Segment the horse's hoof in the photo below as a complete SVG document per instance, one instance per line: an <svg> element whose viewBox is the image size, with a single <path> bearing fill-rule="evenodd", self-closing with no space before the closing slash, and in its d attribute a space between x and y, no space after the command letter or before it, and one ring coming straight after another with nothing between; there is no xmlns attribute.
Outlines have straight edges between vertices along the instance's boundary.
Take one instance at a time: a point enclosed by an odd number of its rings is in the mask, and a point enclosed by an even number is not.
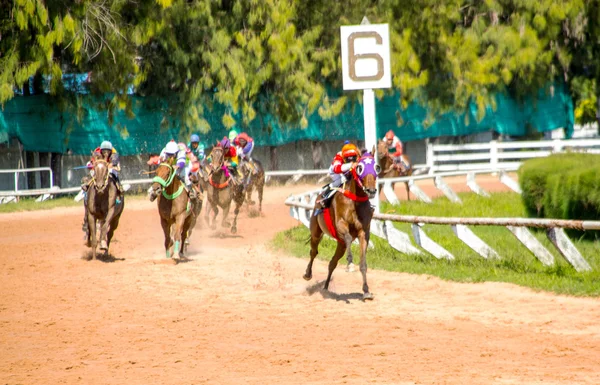
<svg viewBox="0 0 600 385"><path fill-rule="evenodd" d="M351 273L356 271L355 269L355 265L352 263L347 266L346 271L347 272Z"/></svg>
<svg viewBox="0 0 600 385"><path fill-rule="evenodd" d="M248 203L248 205L254 205L257 203L255 201L251 200L249 200Z"/></svg>
<svg viewBox="0 0 600 385"><path fill-rule="evenodd" d="M363 300L373 300L374 298L373 294L369 292L363 294Z"/></svg>
<svg viewBox="0 0 600 385"><path fill-rule="evenodd" d="M236 234L237 232L237 226L236 228L235 226L231 228L231 232L232 234Z"/></svg>
<svg viewBox="0 0 600 385"><path fill-rule="evenodd" d="M106 251L108 250L108 246L106 240L105 242L104 240L100 242L100 250Z"/></svg>
<svg viewBox="0 0 600 385"><path fill-rule="evenodd" d="M309 275L305 274L304 276L303 274L303 279L307 281L311 280L312 279L312 275Z"/></svg>

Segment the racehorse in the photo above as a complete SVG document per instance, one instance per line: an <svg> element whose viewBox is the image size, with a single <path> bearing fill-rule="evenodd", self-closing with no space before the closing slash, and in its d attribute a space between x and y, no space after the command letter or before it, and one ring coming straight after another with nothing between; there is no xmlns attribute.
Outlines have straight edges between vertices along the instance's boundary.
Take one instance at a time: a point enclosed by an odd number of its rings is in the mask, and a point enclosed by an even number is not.
<svg viewBox="0 0 600 385"><path fill-rule="evenodd" d="M182 182L177 175L177 171L171 163L167 162L161 162L155 170L156 175L153 179L153 183L149 191L149 200L153 201L158 198L157 204L161 220L161 224L165 239L164 245L167 258L171 258L176 250L179 252L179 257L183 259L185 255L186 241L190 230L195 223L195 219L201 208L202 202L197 203L200 207L195 206L189 199L189 195Z"/></svg>
<svg viewBox="0 0 600 385"><path fill-rule="evenodd" d="M409 156L405 154L402 155L404 162L408 164L408 167L402 167L398 164L394 164L394 159L389 153L388 144L384 141L379 139L377 150L378 164L381 168L380 178L389 178L411 176L413 172L412 163ZM405 181L405 185L407 194L407 199L410 200L410 194L409 183Z"/></svg>
<svg viewBox="0 0 600 385"><path fill-rule="evenodd" d="M89 184L88 190L86 194L85 207L87 219L87 246L92 248L92 258L96 259L97 235L97 220L100 224L100 249L107 255L111 240L118 226L120 217L124 208L124 197L119 194L115 181L110 176L109 163L100 156L94 156L93 163L93 176Z"/></svg>
<svg viewBox="0 0 600 385"><path fill-rule="evenodd" d="M246 200L250 206L256 203L251 198L252 193L254 188L256 188L258 194L259 212L262 211L263 192L265 183L265 173L261 162L255 159L252 159L252 165L247 161L243 162L240 166L242 173L244 176L244 183L246 187Z"/></svg>
<svg viewBox="0 0 600 385"><path fill-rule="evenodd" d="M361 256L360 261L360 269L363 279L363 300L369 300L373 298L368 287L366 277L367 268L366 255L370 234L370 225L373 214L373 209L369 201L377 192L377 176L380 170L371 153L365 152L357 162L357 166L350 171L350 180L333 195L330 207L322 210L318 209L320 203L315 203L315 210L310 222L310 242L311 246L310 259L303 278L309 281L312 277L312 267L314 260L318 253L318 246L325 232L337 241L337 247L329 265L328 275L324 287L327 291L334 270L342 256L347 252L348 263L352 264L352 256L351 245L354 239L359 238Z"/></svg>
<svg viewBox="0 0 600 385"><path fill-rule="evenodd" d="M234 235L237 231L237 218L241 207L244 201L244 187L242 183L235 184L227 174L224 159L223 149L219 143L212 150L209 156L210 160L202 173L204 180L209 204L210 208L213 213L212 224L209 219L208 222L212 229L216 229L216 219L220 206L223 210L222 227L227 227L231 226L231 231ZM233 225L227 219L232 201L235 202ZM207 216L209 214L207 209Z"/></svg>

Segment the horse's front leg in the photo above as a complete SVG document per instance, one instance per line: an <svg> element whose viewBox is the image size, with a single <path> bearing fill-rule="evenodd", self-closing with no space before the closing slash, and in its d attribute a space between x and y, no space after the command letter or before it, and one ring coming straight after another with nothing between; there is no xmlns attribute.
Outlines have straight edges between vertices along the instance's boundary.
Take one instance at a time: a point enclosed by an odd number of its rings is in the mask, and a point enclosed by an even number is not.
<svg viewBox="0 0 600 385"><path fill-rule="evenodd" d="M352 243L353 239L348 227L344 222L342 225L338 225L338 232L339 230L338 236L344 241L344 245L346 249L347 265L346 272L355 272L355 266L353 262L353 256L351 248ZM340 230L341 227L341 232Z"/></svg>
<svg viewBox="0 0 600 385"><path fill-rule="evenodd" d="M229 200L224 207L222 207L223 212L222 213L222 219L221 226L224 227L229 227L232 225L231 224L228 220L229 211L230 211L232 200Z"/></svg>
<svg viewBox="0 0 600 385"><path fill-rule="evenodd" d="M172 243L172 241L170 231L170 222L167 220L161 217L161 226L163 230L165 240L164 241L164 245L166 254L166 258L171 258L172 254L171 252L170 254L170 247Z"/></svg>
<svg viewBox="0 0 600 385"><path fill-rule="evenodd" d="M88 227L89 235L91 242L90 241L90 246L92 249L92 259L95 259L96 257L97 238L96 235L96 220L92 213L88 210L87 215Z"/></svg>
<svg viewBox="0 0 600 385"><path fill-rule="evenodd" d="M184 256L182 240L182 235L184 227L186 216L185 212L177 216L175 224L174 245L173 252L178 252L180 257Z"/></svg>
<svg viewBox="0 0 600 385"><path fill-rule="evenodd" d="M113 219L115 215L115 206L111 206L108 211L105 219L101 226L100 243L100 249L107 253L108 251L108 242L107 235L110 231L111 224Z"/></svg>
<svg viewBox="0 0 600 385"><path fill-rule="evenodd" d="M367 271L367 267L366 256L369 238L368 234L362 229L361 229L358 234L359 241L361 254L360 259L360 270L362 275L363 281L363 300L373 300L373 295L369 291L366 275Z"/></svg>
<svg viewBox="0 0 600 385"><path fill-rule="evenodd" d="M312 268L315 257L318 255L318 246L323 236L323 232L318 222L318 216L312 215L310 222L310 229L311 235L310 242L311 246L310 255L310 260L307 266L306 271L303 277L306 281L312 279Z"/></svg>

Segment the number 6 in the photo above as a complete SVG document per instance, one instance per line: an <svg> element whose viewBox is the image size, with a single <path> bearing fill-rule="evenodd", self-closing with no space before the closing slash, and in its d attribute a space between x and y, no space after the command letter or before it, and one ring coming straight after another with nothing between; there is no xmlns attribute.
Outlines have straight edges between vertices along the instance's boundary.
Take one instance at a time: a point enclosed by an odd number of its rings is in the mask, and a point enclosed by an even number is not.
<svg viewBox="0 0 600 385"><path fill-rule="evenodd" d="M382 45L382 37L376 31L368 31L366 32L354 32L349 35L348 39L349 77L354 81L376 81L382 79L384 72L384 64L383 59L378 53L360 54L354 54L354 40L362 38L374 38L378 45ZM375 75L365 76L357 76L355 65L357 61L363 59L375 59L377 62L377 72Z"/></svg>

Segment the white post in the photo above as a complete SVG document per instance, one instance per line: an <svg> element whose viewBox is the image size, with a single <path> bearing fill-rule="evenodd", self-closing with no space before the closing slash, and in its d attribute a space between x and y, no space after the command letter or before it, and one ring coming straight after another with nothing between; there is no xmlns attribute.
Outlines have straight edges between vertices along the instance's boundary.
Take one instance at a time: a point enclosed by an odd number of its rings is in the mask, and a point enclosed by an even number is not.
<svg viewBox="0 0 600 385"><path fill-rule="evenodd" d="M428 137L426 140L426 163L429 169L428 172L431 176L434 172L435 163L434 154L434 145Z"/></svg>
<svg viewBox="0 0 600 385"><path fill-rule="evenodd" d="M375 106L375 97L372 89L391 88L391 72L389 38L389 26L385 24L371 25L365 16L359 26L341 26L340 31L341 43L343 90L363 90L364 136L366 150L371 151L377 142ZM375 212L379 214L379 191L371 202L375 208Z"/></svg>
<svg viewBox="0 0 600 385"><path fill-rule="evenodd" d="M498 167L498 152L497 141L493 139L490 143L491 147L490 148L490 161L491 169L495 171L497 171Z"/></svg>
<svg viewBox="0 0 600 385"><path fill-rule="evenodd" d="M376 118L375 111L375 96L372 89L365 89L363 92L363 106L365 147L369 152L375 146L375 152L373 155L377 160L377 152L376 154L377 146ZM380 208L379 189L374 198L370 200L372 205L375 207L375 212L380 214Z"/></svg>

